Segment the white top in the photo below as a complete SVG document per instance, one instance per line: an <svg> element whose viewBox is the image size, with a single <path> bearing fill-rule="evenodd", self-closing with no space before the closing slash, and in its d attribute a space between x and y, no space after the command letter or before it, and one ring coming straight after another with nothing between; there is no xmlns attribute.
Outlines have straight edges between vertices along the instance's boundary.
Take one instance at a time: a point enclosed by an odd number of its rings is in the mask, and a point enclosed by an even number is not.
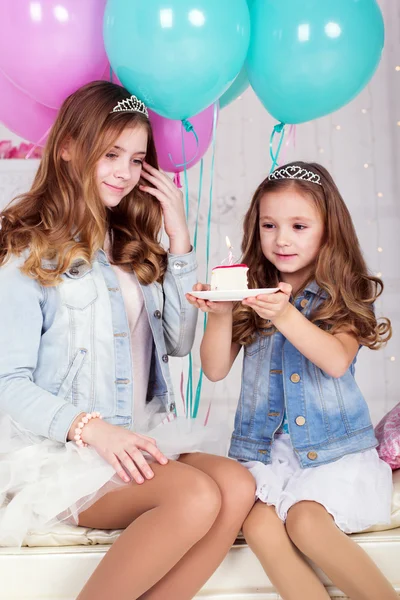
<svg viewBox="0 0 400 600"><path fill-rule="evenodd" d="M117 277L125 306L130 333L131 351L133 371L134 404L133 419L133 423L135 431L140 431L147 430L150 416L146 406L146 401L152 352L153 338L147 314L145 307L143 294L135 274L126 272L122 268L112 265Z"/></svg>

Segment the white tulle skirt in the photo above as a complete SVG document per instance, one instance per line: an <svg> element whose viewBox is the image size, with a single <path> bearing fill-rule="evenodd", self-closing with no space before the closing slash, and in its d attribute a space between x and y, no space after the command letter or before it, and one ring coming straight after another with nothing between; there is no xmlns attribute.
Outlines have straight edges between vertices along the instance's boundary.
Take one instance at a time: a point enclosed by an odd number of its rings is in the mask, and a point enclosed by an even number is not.
<svg viewBox="0 0 400 600"><path fill-rule="evenodd" d="M346 533L360 532L376 524L389 524L391 517L392 483L392 473L390 467L380 459L375 449L348 455L336 461L311 468L302 468L291 444L289 435L280 435L275 439L271 453L271 464L266 465L257 461L244 463L256 480L256 496L260 501L273 506L281 520L285 521L289 510L293 505L301 501L313 501L323 505L333 517L338 527Z"/></svg>
<svg viewBox="0 0 400 600"><path fill-rule="evenodd" d="M9 416L0 414L0 546L20 546L29 531L44 531L61 522L78 523L78 515L99 499L104 494L125 484L115 473L114 469L90 447L78 448L74 442L63 444L40 437L20 428ZM171 459L177 459L181 453L201 451L224 455L227 451L221 440L220 430L210 427L203 427L199 422L180 417L172 421L158 426L145 434L156 439L158 447Z"/></svg>

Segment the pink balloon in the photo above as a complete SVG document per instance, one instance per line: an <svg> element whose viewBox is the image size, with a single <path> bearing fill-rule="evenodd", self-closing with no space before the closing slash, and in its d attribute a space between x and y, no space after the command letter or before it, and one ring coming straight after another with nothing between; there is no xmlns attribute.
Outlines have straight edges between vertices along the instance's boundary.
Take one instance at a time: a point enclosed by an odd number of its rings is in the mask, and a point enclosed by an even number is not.
<svg viewBox="0 0 400 600"><path fill-rule="evenodd" d="M9 79L0 71L0 121L11 131L17 135L33 143L44 146L47 135L57 116L57 111L38 103L13 85Z"/></svg>
<svg viewBox="0 0 400 600"><path fill-rule="evenodd" d="M12 81L18 87L40 103L53 108L59 108L66 97L84 84L101 78L107 63L103 40L103 19L106 0L8 0L0 0L0 68Z"/></svg>
<svg viewBox="0 0 400 600"><path fill-rule="evenodd" d="M189 119L198 137L198 145L193 133L185 130L180 120L172 120L161 116L150 110L149 114L154 136L159 165L163 170L173 173L181 173L184 169L183 165L186 157L187 168L194 166L205 154L211 144L213 132L214 105L213 105ZM183 129L185 156L184 158L182 147L182 131Z"/></svg>

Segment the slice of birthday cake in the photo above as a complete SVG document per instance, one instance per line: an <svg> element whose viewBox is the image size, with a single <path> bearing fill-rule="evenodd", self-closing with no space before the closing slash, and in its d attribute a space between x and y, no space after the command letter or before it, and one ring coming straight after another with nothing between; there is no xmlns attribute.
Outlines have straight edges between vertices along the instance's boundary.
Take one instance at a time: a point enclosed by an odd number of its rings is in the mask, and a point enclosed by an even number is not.
<svg viewBox="0 0 400 600"><path fill-rule="evenodd" d="M211 275L211 290L216 290L220 291L225 290L241 290L248 289L248 282L247 278L248 266L244 264L235 264L231 265L220 265L213 268Z"/></svg>

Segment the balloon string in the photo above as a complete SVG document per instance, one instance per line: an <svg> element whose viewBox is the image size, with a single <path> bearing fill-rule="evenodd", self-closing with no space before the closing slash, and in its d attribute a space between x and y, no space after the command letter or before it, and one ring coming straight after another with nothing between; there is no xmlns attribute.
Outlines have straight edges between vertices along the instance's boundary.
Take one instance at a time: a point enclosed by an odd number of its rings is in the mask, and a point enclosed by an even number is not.
<svg viewBox="0 0 400 600"><path fill-rule="evenodd" d="M192 355L190 352L189 357L189 363L187 379L187 384L185 406L185 413L187 419L191 417L193 401L193 362ZM189 220L189 191L188 178L186 157L185 142L183 127L181 130L181 140L184 172L185 188L185 209L186 219Z"/></svg>
<svg viewBox="0 0 400 600"><path fill-rule="evenodd" d="M199 184L198 199L197 207L196 220L194 236L194 249L196 250L197 246L198 230L200 214L200 210L202 191L203 180L204 164L204 159L201 159L200 164Z"/></svg>
<svg viewBox="0 0 400 600"><path fill-rule="evenodd" d="M183 405L183 409L186 414L185 398L184 393L184 373L183 368L181 372L180 383L180 394Z"/></svg>
<svg viewBox="0 0 400 600"><path fill-rule="evenodd" d="M192 353L190 353L189 358L188 377L186 395L186 401L185 399L183 389L183 371L181 375L181 395L185 408L185 412L186 418L191 418L193 410L193 362ZM200 170L199 187L195 229L193 246L195 251L197 248L198 229L200 208L201 201L203 180L204 164L204 160L201 158L200 165ZM179 176L179 173L175 174Z"/></svg>
<svg viewBox="0 0 400 600"><path fill-rule="evenodd" d="M288 149L292 142L293 142L293 148L295 148L296 144L296 125L291 124L289 128L289 132L280 157L279 164L281 165L285 163L285 159Z"/></svg>
<svg viewBox="0 0 400 600"><path fill-rule="evenodd" d="M52 126L50 126L36 144L33 145L27 154L26 153L25 159L29 159L35 151L47 137L51 130Z"/></svg>
<svg viewBox="0 0 400 600"><path fill-rule="evenodd" d="M186 132L191 133L194 135L196 143L196 151L194 156L189 160L187 162L184 156L184 162L180 164L175 164L172 157L170 153L168 155L172 165L176 168L186 167L196 160L199 152L199 141L198 136L193 125L186 119L182 119L181 123Z"/></svg>
<svg viewBox="0 0 400 600"><path fill-rule="evenodd" d="M285 123L280 123L275 125L271 134L270 141L270 155L272 162L270 173L278 166L278 160L282 145L285 133ZM280 134L280 137L277 150L274 152L273 144L274 138L276 134Z"/></svg>
<svg viewBox="0 0 400 600"><path fill-rule="evenodd" d="M206 281L208 278L209 265L210 257L211 227L211 221L213 202L213 189L215 166L216 136L218 113L218 105L217 101L214 105L213 124L212 155L210 181L209 202L207 221L206 259ZM199 381L196 388L194 406L192 414L193 419L197 417L200 403L203 375L203 369L200 369ZM207 321L207 313L204 314L203 329L205 332ZM211 408L211 400L207 412L205 426L207 423Z"/></svg>

